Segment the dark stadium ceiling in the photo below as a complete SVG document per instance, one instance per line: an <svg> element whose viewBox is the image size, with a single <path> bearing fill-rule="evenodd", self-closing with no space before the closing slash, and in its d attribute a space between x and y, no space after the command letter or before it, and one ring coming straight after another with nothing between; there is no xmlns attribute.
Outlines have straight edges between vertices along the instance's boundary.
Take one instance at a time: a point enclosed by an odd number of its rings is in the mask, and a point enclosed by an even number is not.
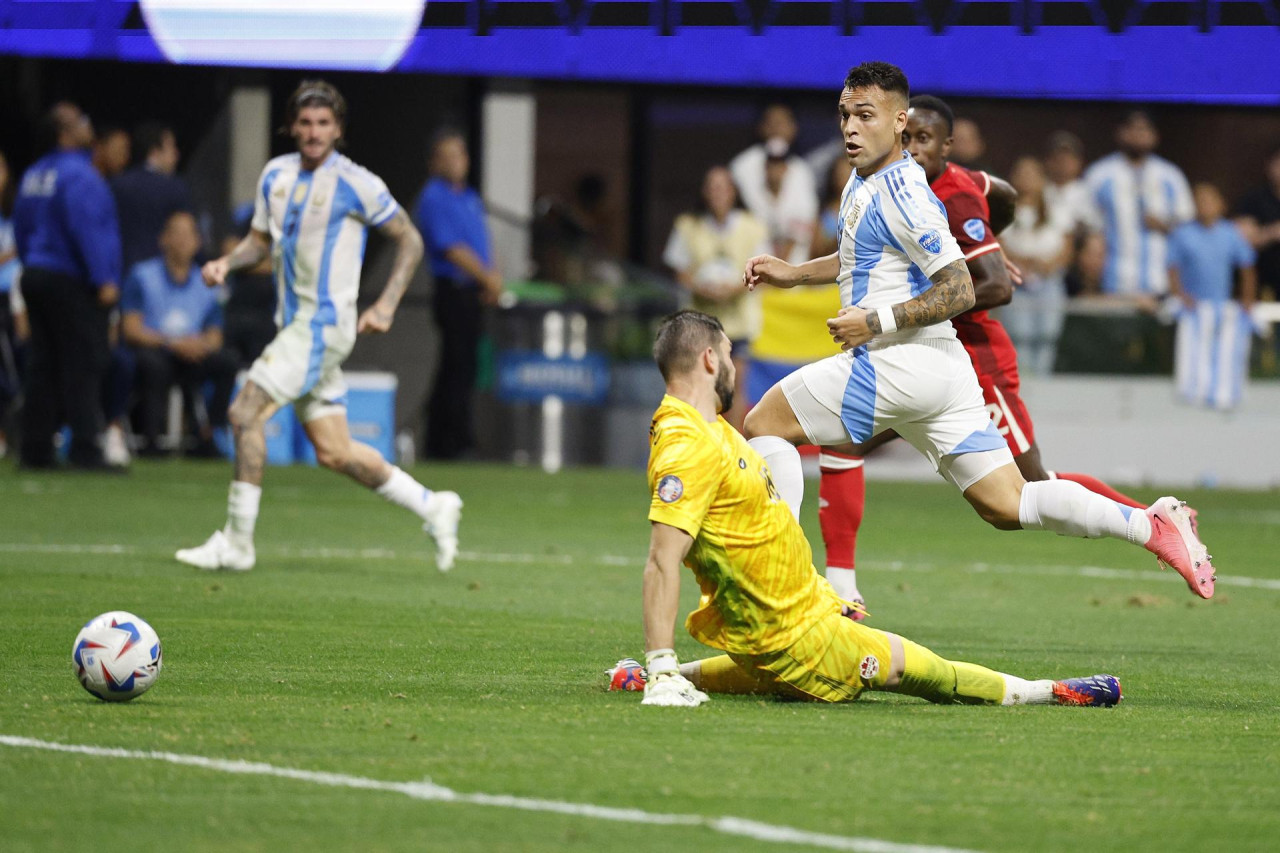
<svg viewBox="0 0 1280 853"><path fill-rule="evenodd" d="M331 69L382 70L416 73L712 86L823 89L837 84L850 64L875 57L903 65L914 83L951 95L1167 101L1280 105L1280 0L1198 0L1194 2L979 0L898 0L815 2L804 0L430 0L387 0L379 4L328 2L309 6L237 0L0 0L0 54L131 61Z"/></svg>

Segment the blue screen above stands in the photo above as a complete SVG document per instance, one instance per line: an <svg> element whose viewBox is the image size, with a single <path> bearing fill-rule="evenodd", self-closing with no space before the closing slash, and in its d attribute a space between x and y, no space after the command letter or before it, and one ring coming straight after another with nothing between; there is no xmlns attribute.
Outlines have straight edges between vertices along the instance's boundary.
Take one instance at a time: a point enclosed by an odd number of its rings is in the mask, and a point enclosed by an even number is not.
<svg viewBox="0 0 1280 853"><path fill-rule="evenodd" d="M656 0L430 0L400 0L375 23L357 0L341 11L323 11L335 4L206 0L198 11L189 0L0 0L0 53L34 56L347 69L667 84L828 89L838 85L850 64L880 58L904 66L915 87L956 95L1185 101L1236 104L1280 105L1280 3L1203 0L1196 2L1141 2L1134 0L971 2L956 0L809 3L805 0ZM284 11L291 7L303 14L302 23Z"/></svg>

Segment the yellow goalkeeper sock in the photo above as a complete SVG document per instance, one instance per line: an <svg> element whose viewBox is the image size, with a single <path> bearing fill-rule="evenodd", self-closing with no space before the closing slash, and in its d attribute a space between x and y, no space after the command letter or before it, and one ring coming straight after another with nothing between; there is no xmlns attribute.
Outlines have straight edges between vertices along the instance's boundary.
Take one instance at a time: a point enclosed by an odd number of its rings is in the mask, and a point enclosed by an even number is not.
<svg viewBox="0 0 1280 853"><path fill-rule="evenodd" d="M904 638L905 665L903 675L895 691L942 704L962 703L1001 705L1005 694L1005 681L1001 673L973 664L946 660L924 647Z"/></svg>

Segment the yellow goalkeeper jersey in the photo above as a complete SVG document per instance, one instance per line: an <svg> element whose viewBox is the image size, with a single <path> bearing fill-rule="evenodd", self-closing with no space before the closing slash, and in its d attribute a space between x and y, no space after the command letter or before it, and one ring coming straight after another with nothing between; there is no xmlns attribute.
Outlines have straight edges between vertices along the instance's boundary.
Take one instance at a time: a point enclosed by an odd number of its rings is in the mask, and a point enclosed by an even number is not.
<svg viewBox="0 0 1280 853"><path fill-rule="evenodd" d="M722 417L711 424L692 406L667 394L652 418L648 482L651 490L650 520L675 527L695 538L685 562L697 578L702 593L698 607L685 622L690 634L705 644L734 654L760 654L785 649L801 637L818 619L840 610L839 598L813 566L811 549L800 527L776 491L766 463Z"/></svg>

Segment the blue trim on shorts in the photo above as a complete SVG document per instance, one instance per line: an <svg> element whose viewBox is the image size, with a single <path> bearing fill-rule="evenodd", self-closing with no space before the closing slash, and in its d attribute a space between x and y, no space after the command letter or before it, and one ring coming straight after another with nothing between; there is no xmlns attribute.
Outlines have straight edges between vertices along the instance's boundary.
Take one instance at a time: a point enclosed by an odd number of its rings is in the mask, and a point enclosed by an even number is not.
<svg viewBox="0 0 1280 853"><path fill-rule="evenodd" d="M853 361L843 397L841 411L841 419L854 442L864 442L873 436L877 381L875 368L871 361L866 344L853 349Z"/></svg>
<svg viewBox="0 0 1280 853"><path fill-rule="evenodd" d="M974 431L946 455L955 455L996 450L1008 447L1007 441L993 422L989 421L984 429Z"/></svg>

